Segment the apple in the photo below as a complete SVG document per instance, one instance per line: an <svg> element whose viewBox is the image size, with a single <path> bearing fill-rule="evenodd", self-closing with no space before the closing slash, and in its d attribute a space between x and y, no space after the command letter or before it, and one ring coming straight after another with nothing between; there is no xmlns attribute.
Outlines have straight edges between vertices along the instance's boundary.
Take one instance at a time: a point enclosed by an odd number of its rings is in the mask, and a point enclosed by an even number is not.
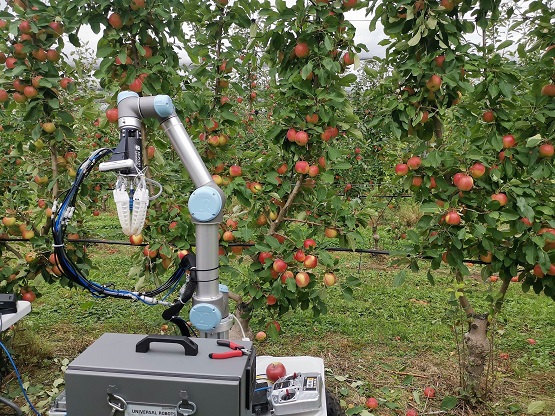
<svg viewBox="0 0 555 416"><path fill-rule="evenodd" d="M415 170L419 168L422 162L421 158L417 156L413 156L408 159L406 164L410 170Z"/></svg>
<svg viewBox="0 0 555 416"><path fill-rule="evenodd" d="M294 255L294 259L299 262L304 262L306 256L303 250L302 249L298 249L295 253ZM14 221L15 223L15 218Z"/></svg>
<svg viewBox="0 0 555 416"><path fill-rule="evenodd" d="M296 162L295 167L295 171L300 174L308 174L310 166L307 161L300 160Z"/></svg>
<svg viewBox="0 0 555 416"><path fill-rule="evenodd" d="M129 238L130 242L134 245L138 245L142 244L144 239L142 234L138 234L140 235L131 235Z"/></svg>
<svg viewBox="0 0 555 416"><path fill-rule="evenodd" d="M534 345L536 344L536 340L531 338L529 338L526 340L530 345Z"/></svg>
<svg viewBox="0 0 555 416"><path fill-rule="evenodd" d="M519 220L524 224L529 227L533 225L531 221L526 217L524 217Z"/></svg>
<svg viewBox="0 0 555 416"><path fill-rule="evenodd" d="M309 168L308 175L311 177L316 177L319 173L319 167L316 165L311 165Z"/></svg>
<svg viewBox="0 0 555 416"><path fill-rule="evenodd" d="M32 252L28 252L27 254L26 252L25 258L24 256L26 262L29 263L31 263L35 261L37 257L36 253Z"/></svg>
<svg viewBox="0 0 555 416"><path fill-rule="evenodd" d="M435 390L433 387L429 387L429 386L424 388L424 396L427 398L433 398L435 395Z"/></svg>
<svg viewBox="0 0 555 416"><path fill-rule="evenodd" d="M307 133L304 131L297 131L295 135L295 143L299 145L299 146L303 146L307 144L309 140L309 138L308 133Z"/></svg>
<svg viewBox="0 0 555 416"><path fill-rule="evenodd" d="M508 197L503 193L496 193L491 196L491 199L499 202L500 206L504 206L506 205L508 201Z"/></svg>
<svg viewBox="0 0 555 416"><path fill-rule="evenodd" d="M180 250L178 250L177 254L179 259L181 260L189 253L188 250L184 249Z"/></svg>
<svg viewBox="0 0 555 416"><path fill-rule="evenodd" d="M508 135L504 135L502 138L503 148L510 148L515 146L516 145L516 141L514 136L510 134Z"/></svg>
<svg viewBox="0 0 555 416"><path fill-rule="evenodd" d="M27 101L27 97L23 94L18 92L14 92L12 98L13 96L14 101L20 104L24 103Z"/></svg>
<svg viewBox="0 0 555 416"><path fill-rule="evenodd" d="M337 280L337 278L334 273L330 272L328 272L324 274L323 281L326 287L327 286L332 286L336 284Z"/></svg>
<svg viewBox="0 0 555 416"><path fill-rule="evenodd" d="M439 67L443 67L444 61L445 61L445 57L444 55L440 55L434 58L434 60L435 64Z"/></svg>
<svg viewBox="0 0 555 416"><path fill-rule="evenodd" d="M53 21L49 23L49 27L59 36L62 35L64 31L63 26L60 22L54 21Z"/></svg>
<svg viewBox="0 0 555 416"><path fill-rule="evenodd" d="M317 267L318 263L318 260L316 256L312 255L306 255L304 262L303 261L304 266L311 269Z"/></svg>
<svg viewBox="0 0 555 416"><path fill-rule="evenodd" d="M479 256L480 260L484 263L491 263L491 262L493 259L493 255L492 253L488 251L487 254L482 254Z"/></svg>
<svg viewBox="0 0 555 416"><path fill-rule="evenodd" d="M107 110L106 111L106 117L108 121L109 122L114 123L118 121L118 109L116 108L111 108Z"/></svg>
<svg viewBox="0 0 555 416"><path fill-rule="evenodd" d="M273 265L273 270L279 273L282 273L286 271L288 266L287 264L284 260L277 258L279 259L274 260Z"/></svg>
<svg viewBox="0 0 555 416"><path fill-rule="evenodd" d="M472 177L476 179L480 178L484 175L486 171L486 167L481 163L477 162L469 168L469 172Z"/></svg>
<svg viewBox="0 0 555 416"><path fill-rule="evenodd" d="M492 275L492 277L491 275L489 279L490 281L491 282L497 282L499 279L500 278L496 275Z"/></svg>
<svg viewBox="0 0 555 416"><path fill-rule="evenodd" d="M305 249L308 249L312 247L316 247L316 241L310 238L304 240L303 245Z"/></svg>
<svg viewBox="0 0 555 416"><path fill-rule="evenodd" d="M316 124L318 123L319 119L319 118L318 114L314 113L312 114L310 114L306 115L305 120L306 118L307 123Z"/></svg>
<svg viewBox="0 0 555 416"><path fill-rule="evenodd" d="M555 84L547 84L543 86L541 90L541 95L551 97L555 97Z"/></svg>
<svg viewBox="0 0 555 416"><path fill-rule="evenodd" d="M274 295L270 294L266 297L267 305L271 306L277 303L277 299Z"/></svg>
<svg viewBox="0 0 555 416"><path fill-rule="evenodd" d="M26 291L22 296L22 300L29 302L34 302L36 299L36 294L32 291Z"/></svg>
<svg viewBox="0 0 555 416"><path fill-rule="evenodd" d="M59 61L60 57L60 53L57 50L53 49L48 49L50 50L46 51L46 56L48 61L55 62Z"/></svg>
<svg viewBox="0 0 555 416"><path fill-rule="evenodd" d="M303 288L307 286L310 282L310 278L307 272L298 272L295 277L295 280L298 287Z"/></svg>
<svg viewBox="0 0 555 416"><path fill-rule="evenodd" d="M537 234L540 235L547 233L546 238L547 236L544 248L545 251L549 251L555 249L555 229L553 228L541 228L538 232Z"/></svg>
<svg viewBox="0 0 555 416"><path fill-rule="evenodd" d="M408 173L409 169L409 168L406 164L402 163L400 163L395 166L395 173L399 176L404 176Z"/></svg>
<svg viewBox="0 0 555 416"><path fill-rule="evenodd" d="M108 17L108 21L111 26L115 29L117 30L122 28L123 27L123 23L121 18L119 14L117 13L113 13Z"/></svg>
<svg viewBox="0 0 555 416"><path fill-rule="evenodd" d="M33 230L23 230L21 236L22 234L22 238L26 240L29 240L35 237L35 234Z"/></svg>
<svg viewBox="0 0 555 416"><path fill-rule="evenodd" d="M11 226L15 225L16 221L16 218L12 217L3 217L2 222L5 226L11 227Z"/></svg>
<svg viewBox="0 0 555 416"><path fill-rule="evenodd" d="M264 341L267 337L267 334L263 331L258 331L255 336L255 340L260 342Z"/></svg>
<svg viewBox="0 0 555 416"><path fill-rule="evenodd" d="M5 65L7 69L14 69L17 63L17 59L14 57L8 57L6 60Z"/></svg>
<svg viewBox="0 0 555 416"><path fill-rule="evenodd" d="M0 102L5 102L9 99L9 95L7 91L4 89L0 89Z"/></svg>
<svg viewBox="0 0 555 416"><path fill-rule="evenodd" d="M233 231L225 231L222 237L223 241L230 242L234 240L235 238L232 232Z"/></svg>
<svg viewBox="0 0 555 416"><path fill-rule="evenodd" d="M137 9L145 8L145 0L132 0L130 6L130 8L134 11L139 10Z"/></svg>
<svg viewBox="0 0 555 416"><path fill-rule="evenodd" d="M273 382L277 381L279 378L284 377L287 373L286 374L286 369L283 363L279 362L272 362L267 366L266 371L266 375L267 379Z"/></svg>
<svg viewBox="0 0 555 416"><path fill-rule="evenodd" d="M296 45L294 49L294 54L299 58L304 58L308 56L310 52L307 44L303 42L301 42Z"/></svg>
<svg viewBox="0 0 555 416"><path fill-rule="evenodd" d="M289 128L286 134L287 140L291 142L295 142L296 138L296 135L297 131L293 128Z"/></svg>
<svg viewBox="0 0 555 416"><path fill-rule="evenodd" d="M555 149L553 145L549 143L545 143L539 146L539 153L540 157L548 158L552 158L553 157L555 153Z"/></svg>
<svg viewBox="0 0 555 416"><path fill-rule="evenodd" d="M338 234L338 230L334 228L326 227L324 233L327 238L336 238Z"/></svg>
<svg viewBox="0 0 555 416"><path fill-rule="evenodd" d="M242 175L242 170L240 166L236 165L232 165L229 169L229 173L231 177L238 177Z"/></svg>
<svg viewBox="0 0 555 416"><path fill-rule="evenodd" d="M378 408L379 404L377 400L373 397L370 397L366 400L365 405L368 409L374 409Z"/></svg>
<svg viewBox="0 0 555 416"><path fill-rule="evenodd" d="M141 79L140 78L136 78L130 85L129 83L129 90L137 93L141 92L143 87L143 83Z"/></svg>
<svg viewBox="0 0 555 416"><path fill-rule="evenodd" d="M412 408L407 410L405 416L418 416L416 409L412 409Z"/></svg>
<svg viewBox="0 0 555 416"><path fill-rule="evenodd" d="M343 57L343 61L346 66L349 66L353 64L354 62L354 54L353 54L350 52L346 52Z"/></svg>
<svg viewBox="0 0 555 416"><path fill-rule="evenodd" d="M266 260L272 259L273 256L272 253L268 252L261 252L258 257L258 259L261 264L265 264L266 262Z"/></svg>
<svg viewBox="0 0 555 416"><path fill-rule="evenodd" d="M462 191L469 191L474 186L474 182L472 177L469 175L463 173L452 180L457 188Z"/></svg>
<svg viewBox="0 0 555 416"><path fill-rule="evenodd" d="M494 121L495 119L495 114L492 110L488 110L484 112L482 116L482 120L487 123L490 123Z"/></svg>
<svg viewBox="0 0 555 416"><path fill-rule="evenodd" d="M430 77L430 78L426 83L426 88L430 91L434 92L440 89L442 83L442 79L439 75L435 74Z"/></svg>
<svg viewBox="0 0 555 416"><path fill-rule="evenodd" d="M28 98L34 98L38 96L38 92L36 88L33 86L25 86L23 91L25 96Z"/></svg>
<svg viewBox="0 0 555 416"><path fill-rule="evenodd" d="M278 174L282 175L288 172L288 167L286 163L281 164L276 170Z"/></svg>
<svg viewBox="0 0 555 416"><path fill-rule="evenodd" d="M150 250L150 249L149 245L148 245L144 247L143 252L143 253L145 257L154 258L158 255L158 250Z"/></svg>
<svg viewBox="0 0 555 416"><path fill-rule="evenodd" d="M541 268L542 267L538 264L536 264L533 269L533 273L536 277L541 278L542 278L546 275L545 274Z"/></svg>
<svg viewBox="0 0 555 416"><path fill-rule="evenodd" d="M459 214L455 211L449 211L445 216L445 222L450 225L459 225L461 221L461 218Z"/></svg>

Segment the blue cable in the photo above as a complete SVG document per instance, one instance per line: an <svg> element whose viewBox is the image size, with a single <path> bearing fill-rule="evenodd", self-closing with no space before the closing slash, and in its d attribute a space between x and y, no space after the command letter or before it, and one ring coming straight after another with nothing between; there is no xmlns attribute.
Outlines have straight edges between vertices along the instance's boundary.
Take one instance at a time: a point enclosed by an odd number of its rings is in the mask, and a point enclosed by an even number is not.
<svg viewBox="0 0 555 416"><path fill-rule="evenodd" d="M11 355L3 343L0 340L0 345L6 354L15 372L21 390L27 402L32 410L37 416L41 416L40 414L35 408L31 402L24 387L18 370L15 364Z"/></svg>

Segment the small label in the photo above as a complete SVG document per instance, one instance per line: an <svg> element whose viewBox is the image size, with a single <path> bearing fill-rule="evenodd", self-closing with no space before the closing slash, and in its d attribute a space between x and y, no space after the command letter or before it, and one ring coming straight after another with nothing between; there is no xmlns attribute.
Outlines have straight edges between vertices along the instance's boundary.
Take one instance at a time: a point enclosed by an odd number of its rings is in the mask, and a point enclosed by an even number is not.
<svg viewBox="0 0 555 416"><path fill-rule="evenodd" d="M134 404L128 403L125 412L125 416L179 416L177 412L176 406L155 406L140 404Z"/></svg>

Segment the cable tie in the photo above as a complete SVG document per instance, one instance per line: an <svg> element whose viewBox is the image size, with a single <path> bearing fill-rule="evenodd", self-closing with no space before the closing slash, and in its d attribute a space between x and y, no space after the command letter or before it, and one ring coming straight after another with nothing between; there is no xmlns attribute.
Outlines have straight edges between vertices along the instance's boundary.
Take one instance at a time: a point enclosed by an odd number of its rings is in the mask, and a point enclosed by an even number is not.
<svg viewBox="0 0 555 416"><path fill-rule="evenodd" d="M63 247L66 245L62 243L63 244L53 244L53 248Z"/></svg>
<svg viewBox="0 0 555 416"><path fill-rule="evenodd" d="M216 270L220 268L220 265L217 265L219 266L209 269L199 269L195 266L191 267L190 269L191 271L194 270L198 272L206 272Z"/></svg>

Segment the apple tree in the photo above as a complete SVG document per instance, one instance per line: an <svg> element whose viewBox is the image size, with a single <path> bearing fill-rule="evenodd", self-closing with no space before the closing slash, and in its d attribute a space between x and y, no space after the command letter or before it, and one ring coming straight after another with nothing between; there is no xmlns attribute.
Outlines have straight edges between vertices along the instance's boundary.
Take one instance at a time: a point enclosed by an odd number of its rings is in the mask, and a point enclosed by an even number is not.
<svg viewBox="0 0 555 416"><path fill-rule="evenodd" d="M414 230L408 232L408 259L402 259L417 271L422 258L430 258L428 277L433 283L433 272L446 262L455 280L452 296L467 316L469 326L464 338L466 349L462 371L465 391L474 396L483 394L482 376L492 349L486 334L489 323L501 309L510 282L520 282L524 290L532 289L555 299L554 212L552 208L553 154L553 101L544 87L553 73L553 60L545 50L553 41L552 34L546 36L546 22L553 18L553 11L534 1L520 23L532 26L533 48L528 48L524 39L517 47L521 59L510 59L503 54L512 41L498 42L493 27L501 22L498 2L452 1L428 2L418 1L373 1L370 8L375 14L373 24L380 19L389 38L387 58L394 68L392 79L397 88L388 95L388 110L376 119L395 137L404 138L409 147L394 169L401 183L413 192L424 214ZM501 282L497 292L489 296L491 308L483 314L475 310L470 299L471 285L466 278L471 274L464 259L477 260L481 265L481 276L485 282L498 273ZM477 26L484 32L482 45L476 45L465 39L464 34L473 32ZM513 9L509 8L506 13L514 18Z"/></svg>
<svg viewBox="0 0 555 416"><path fill-rule="evenodd" d="M2 248L2 283L7 291L17 292L20 286L24 292L32 292L29 288L34 277L40 273L48 282L61 273L48 260L51 249L51 242L49 238L52 202L71 181L75 173L77 155L73 125L75 121L75 109L80 98L76 94L75 80L70 77L72 70L61 56L66 32L73 30L73 23L64 21L62 8L37 1L16 0L0 12L0 61L2 65L0 76L0 105L2 109L2 151L3 207ZM69 245L68 250L75 259L84 260L84 252L78 246Z"/></svg>

